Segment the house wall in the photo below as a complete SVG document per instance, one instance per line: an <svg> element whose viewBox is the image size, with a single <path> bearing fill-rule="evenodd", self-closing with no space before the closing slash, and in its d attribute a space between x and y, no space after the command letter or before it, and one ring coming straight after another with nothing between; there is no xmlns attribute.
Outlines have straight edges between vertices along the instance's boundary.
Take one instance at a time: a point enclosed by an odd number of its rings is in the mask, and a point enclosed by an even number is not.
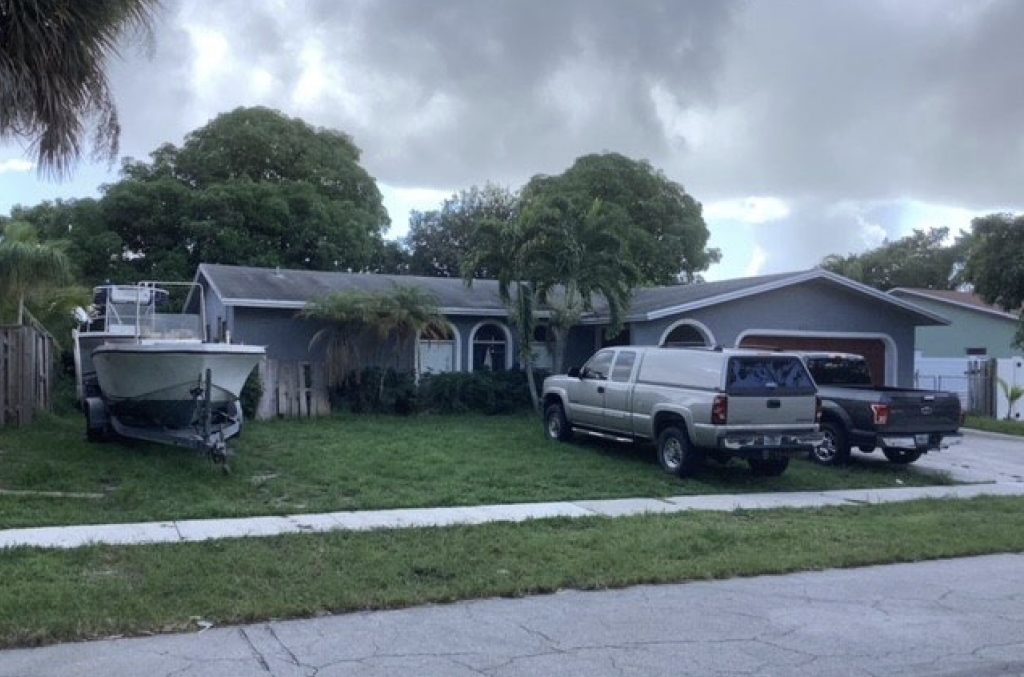
<svg viewBox="0 0 1024 677"><path fill-rule="evenodd" d="M950 326L930 327L917 327L916 332L916 350L920 351L923 357L965 357L967 348L986 348L986 357L1007 358L1021 354L1021 350L1012 348L1012 342L1016 331L1017 321L959 307L910 295L897 295L902 298L950 320Z"/></svg>
<svg viewBox="0 0 1024 677"><path fill-rule="evenodd" d="M675 322L685 318L699 321L711 330L717 343L728 347L736 345L742 333L757 330L805 331L809 334L816 332L845 332L889 335L896 347L896 385L913 386L915 326L909 316L898 309L826 281L815 280L809 282L653 321L633 323L632 342L637 345L657 345L664 331Z"/></svg>

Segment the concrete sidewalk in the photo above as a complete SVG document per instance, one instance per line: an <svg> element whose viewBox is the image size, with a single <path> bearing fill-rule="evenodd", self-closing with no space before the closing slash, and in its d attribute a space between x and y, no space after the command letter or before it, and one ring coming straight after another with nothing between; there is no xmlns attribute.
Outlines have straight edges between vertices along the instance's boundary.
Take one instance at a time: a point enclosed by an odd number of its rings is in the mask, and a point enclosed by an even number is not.
<svg viewBox="0 0 1024 677"><path fill-rule="evenodd" d="M271 536L286 534L471 525L495 522L516 522L545 518L616 517L649 513L673 513L689 511L723 511L783 508L801 508L902 502L926 498L959 499L980 496L1024 496L1024 482L812 492L762 493L650 498L637 498L455 507L355 511L297 515L114 524L61 526L0 530L0 549L10 547L73 548L93 544L123 545L195 542L214 539Z"/></svg>

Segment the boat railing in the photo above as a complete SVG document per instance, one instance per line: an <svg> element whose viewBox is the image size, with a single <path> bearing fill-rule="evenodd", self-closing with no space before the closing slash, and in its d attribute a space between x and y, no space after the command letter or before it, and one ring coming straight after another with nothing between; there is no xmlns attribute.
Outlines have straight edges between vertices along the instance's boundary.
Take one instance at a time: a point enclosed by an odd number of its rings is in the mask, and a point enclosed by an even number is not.
<svg viewBox="0 0 1024 677"><path fill-rule="evenodd" d="M106 285L94 288L98 300L98 315L94 321L101 332L145 339L184 340L205 340L205 306L202 286L192 282L167 282L145 281L135 285ZM168 287L189 288L178 312L164 312L163 309L171 305Z"/></svg>

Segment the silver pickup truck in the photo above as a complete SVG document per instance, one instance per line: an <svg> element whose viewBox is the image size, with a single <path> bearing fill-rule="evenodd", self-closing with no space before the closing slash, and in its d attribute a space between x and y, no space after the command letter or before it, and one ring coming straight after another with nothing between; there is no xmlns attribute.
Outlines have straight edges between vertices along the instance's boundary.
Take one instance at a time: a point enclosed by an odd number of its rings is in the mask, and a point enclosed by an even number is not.
<svg viewBox="0 0 1024 677"><path fill-rule="evenodd" d="M667 472L689 477L702 466L706 455L723 462L734 456L747 459L755 475L782 475L792 455L808 452L822 441L817 422L821 410L814 383L800 357L784 353L743 349L703 349L626 346L600 350L580 369L571 369L568 374L548 377L543 383L544 429L550 440L568 440L574 431L622 441L655 441L659 463Z"/></svg>

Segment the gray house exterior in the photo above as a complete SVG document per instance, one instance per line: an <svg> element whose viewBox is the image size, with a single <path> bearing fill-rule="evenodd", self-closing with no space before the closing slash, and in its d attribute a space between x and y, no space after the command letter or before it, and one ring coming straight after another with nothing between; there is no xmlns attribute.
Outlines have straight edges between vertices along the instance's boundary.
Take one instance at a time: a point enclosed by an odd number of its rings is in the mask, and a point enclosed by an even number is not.
<svg viewBox="0 0 1024 677"><path fill-rule="evenodd" d="M941 327L923 326L917 328L915 342L916 349L925 358L961 358L971 355L1002 359L1020 355L1022 350L1014 348L1012 344L1019 322L1019 315L1002 310L985 302L975 294L967 292L909 288L895 288L888 293L948 318L950 325Z"/></svg>
<svg viewBox="0 0 1024 677"><path fill-rule="evenodd" d="M895 385L912 385L916 328L948 324L940 314L821 269L697 284L637 289L632 300L623 333L611 340L604 335L610 319L600 302L570 332L563 367L581 365L597 348L614 343L641 345L751 345L856 352L867 356L877 382ZM461 279L272 269L202 264L195 278L202 285L210 340L267 345L267 364L264 368L265 395L260 410L261 416L326 413L324 348L310 342L321 326L296 317L309 301L343 290L385 291L397 285L415 286L432 295L452 328L447 337L422 337L412 355L391 354L393 366L422 372L517 368L516 338L494 280L476 280L470 288ZM542 336L531 346L540 366L551 365ZM546 313L540 308L538 322L543 325Z"/></svg>

